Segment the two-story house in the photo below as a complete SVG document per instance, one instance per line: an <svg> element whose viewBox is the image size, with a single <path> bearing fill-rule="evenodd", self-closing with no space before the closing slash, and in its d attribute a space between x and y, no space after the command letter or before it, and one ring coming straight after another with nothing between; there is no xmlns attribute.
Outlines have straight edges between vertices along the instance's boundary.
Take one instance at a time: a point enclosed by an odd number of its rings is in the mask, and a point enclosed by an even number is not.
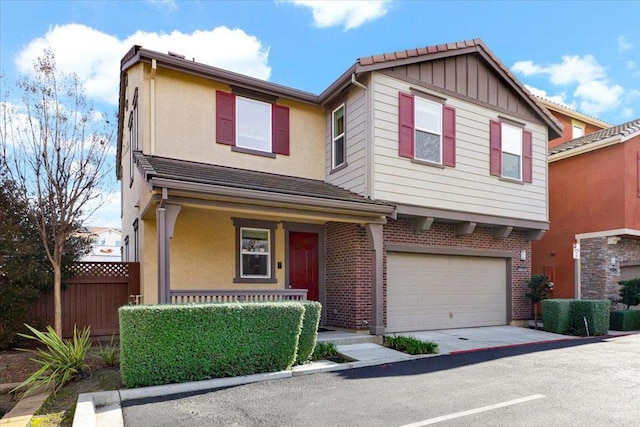
<svg viewBox="0 0 640 427"><path fill-rule="evenodd" d="M640 277L640 118L617 126L612 126L549 147L549 200L551 227L542 239L533 244L533 272L549 276L555 284L553 296L559 298L609 299L614 303L619 297L619 281Z"/></svg>
<svg viewBox="0 0 640 427"><path fill-rule="evenodd" d="M530 317L526 283L531 274L531 244L549 228L547 194L547 141L561 135L561 125L542 107L479 39L360 58L321 94L315 95L136 46L123 57L121 71L117 176L122 181L124 253L141 262L141 287L144 303L275 299L305 297L323 303L323 325L350 329L367 329L374 333L505 324Z"/></svg>
<svg viewBox="0 0 640 427"><path fill-rule="evenodd" d="M91 247L90 252L80 259L80 261L93 262L121 262L122 258L121 251L123 248L120 230L107 227L93 227L80 234L91 239Z"/></svg>

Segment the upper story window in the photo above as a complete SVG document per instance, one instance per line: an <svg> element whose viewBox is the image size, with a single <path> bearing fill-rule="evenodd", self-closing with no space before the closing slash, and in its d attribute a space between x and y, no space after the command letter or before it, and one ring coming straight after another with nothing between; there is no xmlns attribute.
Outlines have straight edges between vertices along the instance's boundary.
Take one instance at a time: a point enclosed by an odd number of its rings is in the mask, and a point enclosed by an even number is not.
<svg viewBox="0 0 640 427"><path fill-rule="evenodd" d="M419 97L415 99L415 159L442 164L442 105Z"/></svg>
<svg viewBox="0 0 640 427"><path fill-rule="evenodd" d="M271 126L272 122L271 115L271 105L264 102L236 96L236 146L267 152L271 152L272 144L272 133Z"/></svg>
<svg viewBox="0 0 640 427"><path fill-rule="evenodd" d="M273 157L277 154L289 155L289 108L280 105L220 91L216 91L216 143L234 146L234 151Z"/></svg>
<svg viewBox="0 0 640 427"><path fill-rule="evenodd" d="M425 97L399 92L399 155L405 157L428 164L456 167L456 128L455 109L440 102L436 102Z"/></svg>
<svg viewBox="0 0 640 427"><path fill-rule="evenodd" d="M584 123L573 120L572 121L572 139L580 138L581 137L585 135L585 125Z"/></svg>
<svg viewBox="0 0 640 427"><path fill-rule="evenodd" d="M345 105L343 104L332 112L332 168L334 169L346 164L345 124Z"/></svg>
<svg viewBox="0 0 640 427"><path fill-rule="evenodd" d="M504 178L528 183L532 183L532 133L524 129L523 126L517 126L514 124L491 120L490 125L490 174Z"/></svg>
<svg viewBox="0 0 640 427"><path fill-rule="evenodd" d="M502 177L518 180L522 180L522 130L514 126L504 123L502 123L502 160Z"/></svg>

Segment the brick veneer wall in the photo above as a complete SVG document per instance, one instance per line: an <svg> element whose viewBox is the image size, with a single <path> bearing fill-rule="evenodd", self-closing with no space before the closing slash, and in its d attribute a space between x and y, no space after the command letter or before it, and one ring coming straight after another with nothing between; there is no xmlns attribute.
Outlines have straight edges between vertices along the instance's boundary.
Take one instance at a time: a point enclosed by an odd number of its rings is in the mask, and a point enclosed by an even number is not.
<svg viewBox="0 0 640 427"><path fill-rule="evenodd" d="M622 238L616 243L609 243L607 236L587 239L581 239L581 257L580 262L581 268L580 272L581 278L581 295L583 299L607 299L614 303L619 299L619 284L622 266L640 264L640 240ZM611 264L611 258L615 258L615 264Z"/></svg>
<svg viewBox="0 0 640 427"><path fill-rule="evenodd" d="M531 274L531 243L526 241L525 232L513 231L507 238L493 239L492 229L477 227L471 235L456 236L453 224L434 223L428 231L414 232L411 219L401 218L397 220L390 220L384 227L384 244L395 244L425 246L438 246L454 248L505 251L512 253L512 320L528 319L531 315L531 305L524 295L528 292L527 283ZM527 252L527 257L526 261L520 261L520 253L523 249ZM386 250L385 253L385 267L384 276L386 297Z"/></svg>
<svg viewBox="0 0 640 427"><path fill-rule="evenodd" d="M372 255L365 229L357 224L339 223L327 223L326 230L326 291L325 312L327 325L351 329L368 329L372 316L371 299Z"/></svg>
<svg viewBox="0 0 640 427"><path fill-rule="evenodd" d="M371 251L365 229L356 224L328 223L326 230L326 293L325 310L327 325L352 329L367 329L371 320L371 284L372 264ZM436 246L456 248L503 251L512 253L512 320L528 319L531 315L531 305L525 296L531 269L531 243L526 241L525 232L513 231L508 238L493 239L492 229L477 227L471 235L455 236L454 224L435 223L428 231L414 232L411 219L402 218L397 220L389 220L383 229L385 244L394 244L424 246ZM384 320L386 323L386 249L384 255ZM528 260L520 261L520 250L526 250Z"/></svg>

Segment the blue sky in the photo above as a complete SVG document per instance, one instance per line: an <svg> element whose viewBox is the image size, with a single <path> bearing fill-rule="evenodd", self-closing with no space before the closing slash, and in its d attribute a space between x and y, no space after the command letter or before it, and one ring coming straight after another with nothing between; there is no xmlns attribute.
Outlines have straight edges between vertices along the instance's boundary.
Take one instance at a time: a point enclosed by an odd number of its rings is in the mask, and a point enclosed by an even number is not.
<svg viewBox="0 0 640 427"><path fill-rule="evenodd" d="M46 45L53 48L60 68L67 72L74 71L85 81L86 91L98 109L111 115L116 111L119 60L134 43L163 52L175 51L201 62L229 69L316 94L322 91L361 56L476 38L481 38L505 65L533 92L610 123L617 124L640 117L640 1L320 1L162 1L18 1L0 0L0 70L10 80L29 71L33 59ZM93 222L117 226L119 222L118 194Z"/></svg>

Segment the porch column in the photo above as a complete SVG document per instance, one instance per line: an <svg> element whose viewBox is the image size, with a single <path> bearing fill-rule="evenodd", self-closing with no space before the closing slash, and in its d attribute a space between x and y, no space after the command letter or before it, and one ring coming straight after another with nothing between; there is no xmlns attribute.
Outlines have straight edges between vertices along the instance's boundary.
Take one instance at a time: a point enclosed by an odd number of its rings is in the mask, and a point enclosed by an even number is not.
<svg viewBox="0 0 640 427"><path fill-rule="evenodd" d="M156 213L158 249L158 281L159 303L164 304L170 303L170 240L173 236L175 224L179 213L181 209L181 205L175 205L167 204L166 190L164 190L161 202L156 209Z"/></svg>
<svg viewBox="0 0 640 427"><path fill-rule="evenodd" d="M372 323L370 326L370 333L374 335L383 335L385 330L384 322L383 289L383 224L372 224L370 223L365 225L371 247L372 265L371 290L372 312Z"/></svg>

